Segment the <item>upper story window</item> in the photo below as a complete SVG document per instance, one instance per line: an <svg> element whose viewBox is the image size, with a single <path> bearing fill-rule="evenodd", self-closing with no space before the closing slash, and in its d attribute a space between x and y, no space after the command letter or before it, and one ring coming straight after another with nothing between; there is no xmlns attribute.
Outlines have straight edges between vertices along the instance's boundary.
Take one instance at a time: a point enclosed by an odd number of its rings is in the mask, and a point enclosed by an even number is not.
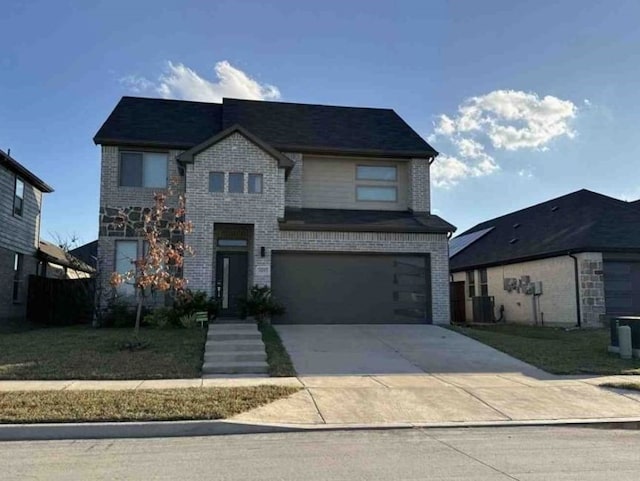
<svg viewBox="0 0 640 481"><path fill-rule="evenodd" d="M263 193L263 174L248 174L248 193Z"/></svg>
<svg viewBox="0 0 640 481"><path fill-rule="evenodd" d="M14 193L13 214L22 218L24 206L24 182L16 176L15 178Z"/></svg>
<svg viewBox="0 0 640 481"><path fill-rule="evenodd" d="M356 191L358 201L368 201L391 202L397 202L397 187L377 186L357 186Z"/></svg>
<svg viewBox="0 0 640 481"><path fill-rule="evenodd" d="M363 183L356 186L356 197L357 201L396 202L398 198L397 179L397 166L392 166L356 165L356 181L366 181L367 186Z"/></svg>
<svg viewBox="0 0 640 481"><path fill-rule="evenodd" d="M359 180L390 181L397 181L397 166L381 166L357 165L356 179Z"/></svg>
<svg viewBox="0 0 640 481"><path fill-rule="evenodd" d="M219 193L224 192L224 172L209 172L209 192L217 192Z"/></svg>
<svg viewBox="0 0 640 481"><path fill-rule="evenodd" d="M229 173L229 184L228 189L229 193L244 193L244 173Z"/></svg>
<svg viewBox="0 0 640 481"><path fill-rule="evenodd" d="M165 188L167 185L167 179L168 157L167 153L153 152L120 152L120 158L119 181L119 186L138 187Z"/></svg>

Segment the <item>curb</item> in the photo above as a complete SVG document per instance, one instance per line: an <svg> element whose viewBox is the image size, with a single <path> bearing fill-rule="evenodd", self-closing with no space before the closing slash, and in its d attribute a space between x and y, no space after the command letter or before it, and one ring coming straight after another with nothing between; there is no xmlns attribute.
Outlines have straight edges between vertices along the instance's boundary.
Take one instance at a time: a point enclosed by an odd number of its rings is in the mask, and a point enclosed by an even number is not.
<svg viewBox="0 0 640 481"><path fill-rule="evenodd" d="M608 429L640 429L640 417L626 418L567 419L511 421L409 423L365 424L296 424L244 423L226 420L127 422L95 423L4 424L0 424L0 441L68 440L87 439L101 439L202 436L302 432L377 430L420 429L485 428L534 427L578 427Z"/></svg>

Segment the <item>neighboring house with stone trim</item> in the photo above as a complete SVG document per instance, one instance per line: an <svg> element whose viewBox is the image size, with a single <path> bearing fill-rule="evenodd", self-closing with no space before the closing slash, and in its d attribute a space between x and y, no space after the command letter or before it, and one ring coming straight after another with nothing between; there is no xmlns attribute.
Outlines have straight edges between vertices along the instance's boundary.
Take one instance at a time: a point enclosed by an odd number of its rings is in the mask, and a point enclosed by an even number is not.
<svg viewBox="0 0 640 481"><path fill-rule="evenodd" d="M640 209L636 205L586 190L582 190L478 224L450 241L450 266L454 283L464 283L466 321L474 320L473 297L493 296L496 318L502 305L504 321L521 323L592 327L600 326L607 316L624 315L640 315Z"/></svg>
<svg viewBox="0 0 640 481"><path fill-rule="evenodd" d="M0 286L0 323L24 319L26 314L26 305L29 275L38 275L41 263L39 256L40 220L43 193L52 193L53 189L19 163L7 153L0 151L0 226Z"/></svg>
<svg viewBox="0 0 640 481"><path fill-rule="evenodd" d="M112 271L129 271L132 259L141 254L144 245L135 232L113 226L114 217L122 207L130 219L136 223L155 190L166 188L170 178L178 179L173 190L186 195L187 216L195 228L186 238L196 255L185 260L184 273L192 290L202 290L220 300L222 316L238 316L238 301L253 284L271 286L276 297L285 305L287 313L273 322L294 323L449 323L448 238L455 228L431 212L429 170L438 153L392 110L225 99L220 103L210 103L123 97L93 139L102 149L99 252L103 283Z"/></svg>

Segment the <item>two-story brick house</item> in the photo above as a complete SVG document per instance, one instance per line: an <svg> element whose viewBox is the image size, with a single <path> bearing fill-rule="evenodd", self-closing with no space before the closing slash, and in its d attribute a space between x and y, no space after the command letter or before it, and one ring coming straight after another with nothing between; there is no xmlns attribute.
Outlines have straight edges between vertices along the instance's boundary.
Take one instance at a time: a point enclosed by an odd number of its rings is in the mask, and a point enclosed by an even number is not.
<svg viewBox="0 0 640 481"><path fill-rule="evenodd" d="M28 284L28 276L38 274L39 263L38 252L40 237L40 219L43 193L52 193L53 189L15 160L7 153L0 151L0 225L0 286L0 323L23 319L26 313L26 304Z"/></svg>
<svg viewBox="0 0 640 481"><path fill-rule="evenodd" d="M93 139L102 149L99 253L104 273L130 270L130 259L140 254L144 244L131 233L113 228L112 215L123 206L132 220L137 220L155 190L164 188L171 177L179 177L178 189L186 193L188 218L194 223L194 232L186 237L196 254L186 260L184 272L191 289L203 290L220 299L223 315L236 315L237 301L254 284L270 286L288 310L276 323L449 323L448 258L447 238L456 228L431 213L429 168L438 153L402 120L393 110L224 99L222 104L123 97Z"/></svg>

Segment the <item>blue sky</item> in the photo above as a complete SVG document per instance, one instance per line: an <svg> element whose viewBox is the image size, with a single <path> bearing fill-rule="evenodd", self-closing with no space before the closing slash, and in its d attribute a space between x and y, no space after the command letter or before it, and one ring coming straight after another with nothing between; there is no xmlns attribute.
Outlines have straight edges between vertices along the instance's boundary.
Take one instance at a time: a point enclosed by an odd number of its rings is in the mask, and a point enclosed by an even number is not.
<svg viewBox="0 0 640 481"><path fill-rule="evenodd" d="M221 95L343 105L392 107L440 152L432 197L434 210L459 227L459 231L489 218L585 187L620 198L640 198L640 148L637 141L640 118L640 28L640 1L552 1L329 1L110 1L101 2L51 1L12 2L4 6L0 22L0 147L57 189L44 200L42 238L77 234L83 243L96 238L99 186L99 150L90 140L122 95L164 96L214 99Z"/></svg>

